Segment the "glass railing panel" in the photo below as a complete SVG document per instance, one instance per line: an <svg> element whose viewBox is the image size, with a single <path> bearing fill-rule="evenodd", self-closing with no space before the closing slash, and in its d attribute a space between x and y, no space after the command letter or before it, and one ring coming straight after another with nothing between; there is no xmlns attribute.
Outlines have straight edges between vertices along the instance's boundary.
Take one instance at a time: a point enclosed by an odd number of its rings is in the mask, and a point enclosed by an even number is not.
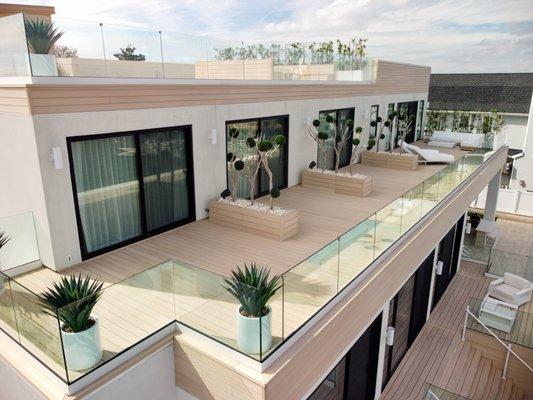
<svg viewBox="0 0 533 400"><path fill-rule="evenodd" d="M376 218L375 214L370 217L339 237L339 290L343 288L348 284L374 261L374 257L376 246L375 242L376 234Z"/></svg>
<svg viewBox="0 0 533 400"><path fill-rule="evenodd" d="M456 183L454 177L454 165L452 164L447 166L439 172L438 196L438 201L443 200L451 191L455 189Z"/></svg>
<svg viewBox="0 0 533 400"><path fill-rule="evenodd" d="M265 309L261 310L261 292L257 289L242 283L234 282L220 275L180 262L174 262L174 268L176 276L174 287L176 310L176 320L190 328L255 359L260 360L282 341L282 302L281 291L282 279L278 280L279 291L267 304Z"/></svg>
<svg viewBox="0 0 533 400"><path fill-rule="evenodd" d="M173 265L170 260L106 288L101 292L101 296L92 309L86 323L74 326L70 322L73 318L77 319L84 313L88 316L92 302L90 296L79 300L59 309L58 314L61 321L61 332L69 381L73 381L113 358L157 331L174 320Z"/></svg>
<svg viewBox="0 0 533 400"><path fill-rule="evenodd" d="M5 271L11 268L22 266L40 260L39 252L35 228L34 218L32 212L25 213L4 217L0 217L0 232L5 233L9 240L0 250L0 269Z"/></svg>
<svg viewBox="0 0 533 400"><path fill-rule="evenodd" d="M0 272L0 329L2 330L20 343L20 339L18 333L15 315L12 292L11 291L11 279L6 275Z"/></svg>
<svg viewBox="0 0 533 400"><path fill-rule="evenodd" d="M20 344L41 361L59 376L65 380L67 379L63 356L61 338L59 331L59 322L55 309L50 310L46 307L41 298L14 280L10 280L11 295L14 308L14 313L18 331Z"/></svg>
<svg viewBox="0 0 533 400"><path fill-rule="evenodd" d="M431 210L432 210L438 201L438 197L440 176L439 172L424 181L422 184L422 216L427 214Z"/></svg>
<svg viewBox="0 0 533 400"><path fill-rule="evenodd" d="M407 207L407 200L405 203L402 198L398 198L384 207L376 213L376 236L375 243L376 249L375 258L376 258L391 246L401 235L401 228L404 209L404 206Z"/></svg>
<svg viewBox="0 0 533 400"><path fill-rule="evenodd" d="M205 38L197 37L190 35L180 34L175 32L163 31L161 37L163 51L164 69L164 78L187 79L210 79L209 72L209 61L215 57L211 55L215 47Z"/></svg>
<svg viewBox="0 0 533 400"><path fill-rule="evenodd" d="M54 18L54 26L63 34L56 43L53 50L50 55L32 56L32 71L34 76L56 76L79 77L103 77L112 76L112 70L108 69L106 62L104 51L104 45L102 33L102 27L96 22L82 21L63 18Z"/></svg>
<svg viewBox="0 0 533 400"><path fill-rule="evenodd" d="M329 300L335 296L338 290L339 244L339 240L335 240L284 274L284 337L287 337L295 331L299 329L302 325L325 305Z"/></svg>
<svg viewBox="0 0 533 400"><path fill-rule="evenodd" d="M402 235L406 232L420 220L422 216L423 194L423 185L419 184L412 189L403 195L401 199L402 204L401 233Z"/></svg>
<svg viewBox="0 0 533 400"><path fill-rule="evenodd" d="M16 14L0 18L0 76L31 76L27 44L26 40L23 14Z"/></svg>

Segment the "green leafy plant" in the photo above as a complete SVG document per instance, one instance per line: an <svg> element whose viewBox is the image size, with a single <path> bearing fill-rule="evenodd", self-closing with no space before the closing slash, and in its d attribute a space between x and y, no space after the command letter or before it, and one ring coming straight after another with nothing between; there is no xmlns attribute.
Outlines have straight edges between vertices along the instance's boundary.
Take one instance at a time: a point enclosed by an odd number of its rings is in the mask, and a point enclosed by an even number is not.
<svg viewBox="0 0 533 400"><path fill-rule="evenodd" d="M120 52L112 54L119 60L136 61L145 61L145 57L146 58L144 54L135 54L136 47L132 46L134 45L129 44L126 48L120 48Z"/></svg>
<svg viewBox="0 0 533 400"><path fill-rule="evenodd" d="M56 42L61 38L64 33L55 28L53 22L42 19L25 19L24 21L27 43L31 50L36 54L50 54Z"/></svg>
<svg viewBox="0 0 533 400"><path fill-rule="evenodd" d="M82 277L81 274L77 278L74 276L66 277L62 277L59 282L54 282L52 287L47 289L43 294L43 306L46 313L54 317L58 316L63 325L63 329L67 332L81 332L91 327L94 322L91 318L91 312L101 296L103 282L97 280L91 281L91 276Z"/></svg>
<svg viewBox="0 0 533 400"><path fill-rule="evenodd" d="M241 303L240 313L247 317L256 318L264 316L268 314L269 310L267 303L276 293L281 288L279 275L275 275L270 279L270 270L266 267L258 267L256 263L252 263L248 266L245 262L243 270L239 267L232 271L230 278L226 278L224 288Z"/></svg>

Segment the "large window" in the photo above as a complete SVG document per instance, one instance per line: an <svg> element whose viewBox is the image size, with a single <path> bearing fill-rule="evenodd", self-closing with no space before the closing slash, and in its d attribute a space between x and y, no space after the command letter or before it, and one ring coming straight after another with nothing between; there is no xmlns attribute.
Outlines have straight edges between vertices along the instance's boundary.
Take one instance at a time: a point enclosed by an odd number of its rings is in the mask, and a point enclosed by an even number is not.
<svg viewBox="0 0 533 400"><path fill-rule="evenodd" d="M336 159L335 158L335 152L333 146L333 138L337 136L337 129L339 129L343 126L343 122L349 120L354 120L354 108L343 109L322 111L319 112L319 119L321 123L321 128L329 135L329 139L326 142L327 152L326 169L334 169ZM350 133L347 141L340 153L340 161L339 166L342 167L349 165L352 153L353 128ZM322 165L322 153L317 149L317 154L318 166ZM332 124L328 124L325 119L329 116L333 117L334 123Z"/></svg>
<svg viewBox="0 0 533 400"><path fill-rule="evenodd" d="M106 135L67 138L68 143L77 216L83 257L89 257L160 231L194 220L194 189L193 185L191 127L180 127Z"/></svg>
<svg viewBox="0 0 533 400"><path fill-rule="evenodd" d="M379 115L379 105L372 105L371 108L370 116L370 120L371 122L375 121L377 126L373 127L369 127L369 138L376 138L378 129L377 119Z"/></svg>
<svg viewBox="0 0 533 400"><path fill-rule="evenodd" d="M226 123L226 136L227 152L233 154L238 158L243 160L247 166L251 161L251 157L255 153L254 149L249 149L246 145L246 139L261 134L268 139L272 139L278 135L286 136L285 145L278 149L272 156L269 161L269 166L273 174L273 186L279 188L285 188L288 184L288 124L289 120L288 116L275 116L271 117L234 121L230 121ZM261 168L258 175L255 190L255 196L266 195L269 191L268 174ZM240 179L237 191L237 196L243 198L250 198L250 187L247 179ZM239 136L235 139L230 138L229 133L232 128L239 130ZM229 188L230 175L233 171L228 171L227 175Z"/></svg>

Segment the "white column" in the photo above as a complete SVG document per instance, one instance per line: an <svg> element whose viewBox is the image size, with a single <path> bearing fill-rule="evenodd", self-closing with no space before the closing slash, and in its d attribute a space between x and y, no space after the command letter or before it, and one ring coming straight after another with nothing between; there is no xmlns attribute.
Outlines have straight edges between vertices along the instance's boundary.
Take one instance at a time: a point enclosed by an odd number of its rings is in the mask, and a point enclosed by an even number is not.
<svg viewBox="0 0 533 400"><path fill-rule="evenodd" d="M388 323L390 300L382 307L382 321L380 337L380 342L378 358L377 372L376 381L375 400L379 399L381 392L382 385L383 379L383 369L384 365L385 351L388 350L386 344L386 339Z"/></svg>
<svg viewBox="0 0 533 400"><path fill-rule="evenodd" d="M497 204L500 187L501 175L501 171L498 171L497 173L490 181L487 188L487 193L485 202L485 206L483 219L490 221L495 221L496 211Z"/></svg>

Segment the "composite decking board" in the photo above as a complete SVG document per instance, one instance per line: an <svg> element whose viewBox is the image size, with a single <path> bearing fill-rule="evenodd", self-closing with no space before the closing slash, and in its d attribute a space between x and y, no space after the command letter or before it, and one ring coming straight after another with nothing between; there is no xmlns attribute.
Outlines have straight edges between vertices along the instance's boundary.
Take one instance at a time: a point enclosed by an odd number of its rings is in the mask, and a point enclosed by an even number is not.
<svg viewBox="0 0 533 400"><path fill-rule="evenodd" d="M432 313L428 321L402 361L383 393L380 399L385 400L401 398L407 400L421 398L425 384L429 383L454 393L474 399L485 399L492 398L513 399L513 393L522 393L521 389L512 379L512 375L505 381L500 379L502 371L487 358L483 356L483 352L472 345L468 340L463 342L460 338L465 308L471 297L481 298L486 292L490 279L485 277L483 266L463 261L460 271L456 275L441 300ZM499 346L495 341L494 346Z"/></svg>

